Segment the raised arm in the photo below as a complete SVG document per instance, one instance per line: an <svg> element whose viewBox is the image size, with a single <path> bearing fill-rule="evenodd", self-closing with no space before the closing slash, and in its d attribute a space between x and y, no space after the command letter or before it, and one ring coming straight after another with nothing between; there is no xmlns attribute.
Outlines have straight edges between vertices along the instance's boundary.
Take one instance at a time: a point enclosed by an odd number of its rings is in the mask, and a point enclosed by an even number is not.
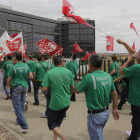
<svg viewBox="0 0 140 140"><path fill-rule="evenodd" d="M124 45L127 50L130 54L134 54L135 52L135 50L125 42L119 39L117 39L117 42L120 44Z"/></svg>

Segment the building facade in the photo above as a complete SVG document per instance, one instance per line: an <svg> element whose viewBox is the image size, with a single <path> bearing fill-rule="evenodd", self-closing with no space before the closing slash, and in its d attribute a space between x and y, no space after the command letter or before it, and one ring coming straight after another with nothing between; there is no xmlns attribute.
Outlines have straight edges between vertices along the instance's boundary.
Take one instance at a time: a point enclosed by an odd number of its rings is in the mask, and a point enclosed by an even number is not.
<svg viewBox="0 0 140 140"><path fill-rule="evenodd" d="M64 49L63 55L68 58L71 57L72 51L73 51L74 43L77 42L82 49L86 52L86 51L91 52L95 50L95 30L88 27L84 25L77 24L73 24L67 21L59 21L41 17L36 16L19 12L11 10L11 9L0 8L0 32L0 36L4 33L4 29L8 31L9 35L22 31L23 32L23 36L24 44L26 41L27 47L27 51L26 49L27 54L35 54L39 53L39 49L37 45L36 46L36 42L45 37L63 47ZM90 25L95 26L95 22L94 20L91 20L87 21ZM82 54L85 55L85 53Z"/></svg>

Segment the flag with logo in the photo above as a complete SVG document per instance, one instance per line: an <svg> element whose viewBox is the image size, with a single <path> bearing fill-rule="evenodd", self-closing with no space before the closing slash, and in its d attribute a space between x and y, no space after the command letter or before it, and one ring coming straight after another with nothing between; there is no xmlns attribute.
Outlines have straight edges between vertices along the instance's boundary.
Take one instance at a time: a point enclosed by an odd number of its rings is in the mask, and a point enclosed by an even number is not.
<svg viewBox="0 0 140 140"><path fill-rule="evenodd" d="M63 3L62 12L64 15L64 17L73 23L77 23L86 25L87 26L91 27L91 25L90 25L83 19L81 17L74 14L74 8L73 7L67 0L63 0Z"/></svg>
<svg viewBox="0 0 140 140"><path fill-rule="evenodd" d="M38 45L40 53L43 54L47 53L46 52L45 48L44 47L44 40L43 39L39 40L36 44Z"/></svg>
<svg viewBox="0 0 140 140"><path fill-rule="evenodd" d="M106 50L109 51L113 51L114 42L114 38L110 36L107 36L106 39Z"/></svg>
<svg viewBox="0 0 140 140"><path fill-rule="evenodd" d="M84 52L79 46L76 42L74 45L74 47L73 54L79 52Z"/></svg>
<svg viewBox="0 0 140 140"><path fill-rule="evenodd" d="M20 49L21 48L23 48L23 38L22 33L21 31L18 35L11 39L8 34L6 30L1 37L0 40L0 50L4 53L8 54L16 51Z"/></svg>
<svg viewBox="0 0 140 140"><path fill-rule="evenodd" d="M139 38L139 36L133 23L131 23L130 26L130 28L135 30L135 31L138 36Z"/></svg>
<svg viewBox="0 0 140 140"><path fill-rule="evenodd" d="M51 57L52 57L56 54L60 52L60 53L64 52L62 50L63 48L57 44L51 41L46 38L45 37L44 44L44 50L46 50Z"/></svg>

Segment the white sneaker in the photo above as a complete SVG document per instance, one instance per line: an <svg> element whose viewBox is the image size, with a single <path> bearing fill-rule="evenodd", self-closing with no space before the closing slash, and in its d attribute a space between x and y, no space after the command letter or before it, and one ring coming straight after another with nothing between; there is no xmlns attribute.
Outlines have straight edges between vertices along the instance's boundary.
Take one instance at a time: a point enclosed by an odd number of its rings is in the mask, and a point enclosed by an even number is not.
<svg viewBox="0 0 140 140"><path fill-rule="evenodd" d="M129 137L131 135L131 131L126 131L126 133Z"/></svg>
<svg viewBox="0 0 140 140"><path fill-rule="evenodd" d="M14 108L13 107L12 112L15 112Z"/></svg>
<svg viewBox="0 0 140 140"><path fill-rule="evenodd" d="M65 120L68 118L63 118Z"/></svg>
<svg viewBox="0 0 140 140"><path fill-rule="evenodd" d="M19 133L27 133L28 129L21 129L20 128Z"/></svg>
<svg viewBox="0 0 140 140"><path fill-rule="evenodd" d="M25 101L25 107L24 111L27 111L28 109L28 105Z"/></svg>
<svg viewBox="0 0 140 140"><path fill-rule="evenodd" d="M45 113L41 113L41 115L43 118L47 118L47 115Z"/></svg>

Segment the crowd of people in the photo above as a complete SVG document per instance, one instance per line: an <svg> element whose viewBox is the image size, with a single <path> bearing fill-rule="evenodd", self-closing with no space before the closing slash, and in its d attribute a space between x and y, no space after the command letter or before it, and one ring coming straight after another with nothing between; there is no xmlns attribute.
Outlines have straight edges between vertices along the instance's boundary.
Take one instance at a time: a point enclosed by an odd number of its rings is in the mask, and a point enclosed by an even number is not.
<svg viewBox="0 0 140 140"><path fill-rule="evenodd" d="M102 57L98 54L93 54L89 56L88 62L89 68L88 72L79 83L75 85L75 81L77 77L77 73L79 65L76 61L76 55L74 54L71 61L67 63L64 57L60 55L56 55L52 57L52 64L50 68L47 59L47 55L38 55L36 63L30 55L29 60L26 64L22 60L22 54L16 53L12 61L12 56L7 56L7 62L5 62L1 68L1 71L6 71L3 80L3 85L6 95L6 100L12 99L14 110L16 117L16 122L21 126L20 133L27 133L29 127L24 114L27 89L28 87L28 92L31 92L31 81L33 86L34 92L34 101L33 105L39 106L39 97L38 91L41 86L43 92L46 99L46 110L41 114L43 118L47 118L48 122L48 128L53 131L54 135L53 140L57 140L57 136L63 140L69 140L63 133L60 128L62 123L63 119L66 119L66 112L70 107L71 101L76 102L76 98L75 93L77 94L85 92L86 103L88 108L87 115L87 123L90 140L103 140L103 130L109 118L109 103L113 103L113 108L112 113L115 120L119 120L119 116L118 109L121 110L123 105L127 100L131 105L131 114L133 115L132 122L132 131L130 137L126 140L137 140L140 136L140 85L139 81L140 77L140 64L134 64L131 62L135 59L140 63L140 50L137 54L126 42L118 39L117 42L125 46L125 47L131 55L130 59L126 59L122 67L121 68L117 60L117 56L113 55L112 60L113 62L109 68L109 73L102 71ZM118 86L120 80L123 90L121 91ZM118 95L121 99L118 105Z"/></svg>

